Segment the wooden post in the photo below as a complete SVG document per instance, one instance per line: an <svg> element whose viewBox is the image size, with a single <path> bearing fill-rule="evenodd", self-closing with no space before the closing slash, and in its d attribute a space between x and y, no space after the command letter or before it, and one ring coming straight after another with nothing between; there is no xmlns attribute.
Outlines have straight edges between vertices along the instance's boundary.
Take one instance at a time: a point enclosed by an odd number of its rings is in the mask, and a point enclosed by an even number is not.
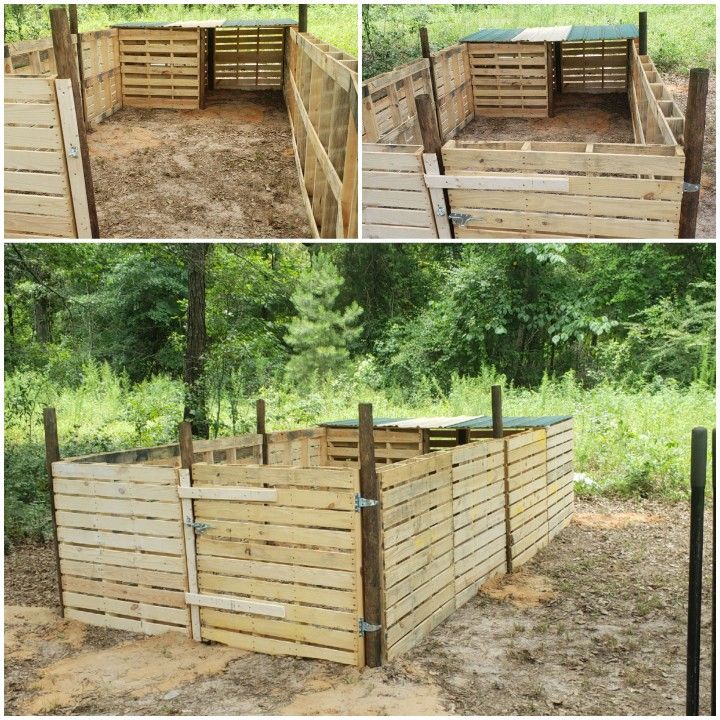
<svg viewBox="0 0 720 720"><path fill-rule="evenodd" d="M643 56L648 54L647 47L648 32L647 21L647 12L641 11L639 14L639 55Z"/></svg>
<svg viewBox="0 0 720 720"><path fill-rule="evenodd" d="M91 235L93 239L99 238L99 230L94 192L86 134L85 123L79 119L84 118L82 94L75 53L73 49L68 20L64 8L51 8L50 17L54 50L58 79L71 79L76 114L78 118L79 150L82 161L87 201L90 219Z"/></svg>
<svg viewBox="0 0 720 720"><path fill-rule="evenodd" d="M50 509L52 529L60 608L60 616L64 618L64 607L62 581L60 562L58 534L57 530L52 463L60 460L60 455L57 425L56 412L54 408L44 408L43 415L45 441L46 471L48 479Z"/></svg>
<svg viewBox="0 0 720 720"><path fill-rule="evenodd" d="M181 504L182 509L181 520L184 540L182 546L185 569L184 579L185 585L185 592L198 592L197 585L197 571L195 547L195 535L193 527L189 527L186 523L194 521L192 499L182 499ZM190 422L182 421L179 426L180 470L177 475L179 486L192 487L192 468L194 457L192 426ZM198 641L201 639L199 609L197 605L186 605L188 636Z"/></svg>
<svg viewBox="0 0 720 720"><path fill-rule="evenodd" d="M634 42L632 38L628 38L626 44L626 91L629 92L632 81L632 68L633 54L632 50Z"/></svg>
<svg viewBox="0 0 720 720"><path fill-rule="evenodd" d="M680 216L679 238L688 239L695 239L702 169L709 71L705 68L691 68L684 132L684 151L685 155L684 182Z"/></svg>
<svg viewBox="0 0 720 720"><path fill-rule="evenodd" d="M82 103L82 114L78 120L78 124L82 120L87 130L87 120L85 110L84 93L84 67L82 49L82 38L79 32L78 13L76 4L68 4L70 34L76 36L76 48L78 63L78 74L83 102Z"/></svg>
<svg viewBox="0 0 720 720"><path fill-rule="evenodd" d="M69 23L70 31L71 35L77 35L78 31L78 21L77 4L68 4Z"/></svg>
<svg viewBox="0 0 720 720"><path fill-rule="evenodd" d="M208 90L215 90L215 28L208 28L208 56L207 60L208 66Z"/></svg>
<svg viewBox="0 0 720 720"><path fill-rule="evenodd" d="M456 430L456 441L457 445L467 444L471 442L471 432L470 428L460 428Z"/></svg>
<svg viewBox="0 0 720 720"><path fill-rule="evenodd" d="M207 36L207 31L202 28L197 28L198 38L198 77L199 103L199 109L205 109L206 105L205 96L206 85L205 84L205 72L207 64L207 56L205 48L205 40Z"/></svg>
<svg viewBox="0 0 720 720"><path fill-rule="evenodd" d="M191 469L194 460L194 456L192 432L192 426L190 422L182 422L180 425L180 433L179 442L181 466L180 467L184 469Z"/></svg>
<svg viewBox="0 0 720 720"><path fill-rule="evenodd" d="M266 465L268 464L268 447L266 431L266 404L264 399L258 399L256 402L256 433L262 436L262 441L261 464Z"/></svg>
<svg viewBox="0 0 720 720"><path fill-rule="evenodd" d="M442 140L441 134L439 130L440 126L439 109L437 106L437 90L436 79L434 69L434 61L430 48L428 32L426 26L419 29L422 57L429 61L429 70L431 85L431 93L433 109L435 113L438 127L438 133Z"/></svg>
<svg viewBox="0 0 720 720"><path fill-rule="evenodd" d="M553 56L552 43L547 42L545 43L546 49L546 77L548 96L548 117L554 117L554 91L553 87L554 85L552 60Z"/></svg>
<svg viewBox="0 0 720 720"><path fill-rule="evenodd" d="M378 501L378 505L363 508L361 524L362 530L362 567L364 618L370 624L383 626L383 594L384 596L382 565L382 531L379 481L376 470L374 446L374 429L372 405L362 402L359 406L359 438L360 490L362 498ZM365 657L368 667L378 667L382 665L384 653L385 628L381 626L379 630L366 632L364 636Z"/></svg>
<svg viewBox="0 0 720 720"><path fill-rule="evenodd" d="M493 438L503 438L504 434L503 429L502 400L502 388L498 385L494 385L491 389L492 417L493 427Z"/></svg>
<svg viewBox="0 0 720 720"><path fill-rule="evenodd" d="M299 12L298 17L298 32L302 33L306 33L308 30L308 8L307 4L299 4L298 8Z"/></svg>
<svg viewBox="0 0 720 720"><path fill-rule="evenodd" d="M557 94L561 94L563 89L562 87L563 83L562 76L562 42L559 41L554 42L555 80L555 91Z"/></svg>

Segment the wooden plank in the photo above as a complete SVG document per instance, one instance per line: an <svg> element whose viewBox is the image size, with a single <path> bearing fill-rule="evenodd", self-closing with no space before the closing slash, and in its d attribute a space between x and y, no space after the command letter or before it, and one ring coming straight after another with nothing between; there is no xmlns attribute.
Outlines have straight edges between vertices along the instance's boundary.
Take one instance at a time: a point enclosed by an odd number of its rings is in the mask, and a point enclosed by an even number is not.
<svg viewBox="0 0 720 720"><path fill-rule="evenodd" d="M196 592L185 593L185 601L190 605L196 605L200 607L205 607L228 610L230 611L282 618L285 618L285 606L275 603L261 602L244 598L217 596L200 594Z"/></svg>
<svg viewBox="0 0 720 720"><path fill-rule="evenodd" d="M175 471L171 468L153 467L131 464L82 463L61 461L53 463L52 468L54 477L83 479L100 481L105 480L116 482L135 483L141 482L161 484L175 486Z"/></svg>
<svg viewBox="0 0 720 720"><path fill-rule="evenodd" d="M107 582L103 580L83 578L64 574L62 578L62 585L64 590L87 595L94 595L116 599L185 609L185 598L183 592L125 584Z"/></svg>
<svg viewBox="0 0 720 720"><path fill-rule="evenodd" d="M98 547L116 548L120 549L172 554L177 554L181 552L180 540L175 538L159 537L121 533L63 527L58 527L58 538L63 542Z"/></svg>
<svg viewBox="0 0 720 720"><path fill-rule="evenodd" d="M198 577L198 561L195 542L195 534L192 524L195 520L193 512L193 504L190 498L181 498L182 516L185 520L183 524L184 540L185 580L187 592L195 595L199 594ZM190 605L190 629L193 640L200 641L202 637L199 608L195 605ZM192 437L189 423L184 422L181 427L181 445L185 451L189 451L190 458L192 458ZM189 489L191 485L191 471L185 467L177 470L178 484L178 489ZM187 464L187 458L183 458L183 464ZM190 444L188 449L187 445L188 436Z"/></svg>
<svg viewBox="0 0 720 720"><path fill-rule="evenodd" d="M212 500L244 501L249 502L277 502L278 498L278 492L274 489L242 488L218 487L184 487L180 486L177 491L178 497L182 498Z"/></svg>
<svg viewBox="0 0 720 720"><path fill-rule="evenodd" d="M168 624L182 625L184 630L186 613L184 609L171 608L139 602L130 602L123 600L82 594L68 591L64 591L63 596L66 606L86 610L94 610L134 617L139 617L145 620L162 622Z"/></svg>
<svg viewBox="0 0 720 720"><path fill-rule="evenodd" d="M138 553L121 550L73 545L65 543L60 543L60 558L74 561L106 564L146 570L152 570L183 573L182 562L180 558L176 556L146 553Z"/></svg>

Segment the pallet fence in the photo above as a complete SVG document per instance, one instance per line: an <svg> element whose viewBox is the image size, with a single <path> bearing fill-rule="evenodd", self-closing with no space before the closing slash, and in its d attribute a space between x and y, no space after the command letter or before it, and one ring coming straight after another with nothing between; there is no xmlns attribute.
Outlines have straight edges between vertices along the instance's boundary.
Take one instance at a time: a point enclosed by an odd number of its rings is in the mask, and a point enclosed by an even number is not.
<svg viewBox="0 0 720 720"><path fill-rule="evenodd" d="M562 93L624 93L628 90L627 79L628 56L627 51L628 41L624 39L614 40L580 41L565 41L561 43Z"/></svg>
<svg viewBox="0 0 720 720"><path fill-rule="evenodd" d="M473 85L467 43L461 43L432 54L430 61L435 83L437 112L441 139L445 141L453 137L476 117L473 105Z"/></svg>
<svg viewBox="0 0 720 720"><path fill-rule="evenodd" d="M291 27L286 31L286 54L284 92L293 135L295 157L308 216L314 237L343 239L357 237L357 59L319 40L309 33L300 33Z"/></svg>
<svg viewBox="0 0 720 720"><path fill-rule="evenodd" d="M60 238L90 238L90 222L81 160L76 152L79 145L77 122L70 81L36 77L5 76L4 120L5 124L4 149L4 210L5 238L53 237Z"/></svg>
<svg viewBox="0 0 720 720"><path fill-rule="evenodd" d="M83 68L81 79L83 86L84 109L86 122L92 129L122 107L121 70L118 29L100 31L80 34L83 60Z"/></svg>
<svg viewBox="0 0 720 720"><path fill-rule="evenodd" d="M219 89L281 89L283 84L284 42L284 26L276 27L217 27L214 32L215 87Z"/></svg>
<svg viewBox="0 0 720 720"><path fill-rule="evenodd" d="M464 223L454 225L457 238L518 237L672 238L678 236L684 165L684 157L680 147L665 145L602 144L561 142L491 142L449 141L442 150L446 176L438 180L438 184L449 189L450 203L454 212L466 214L468 218Z"/></svg>

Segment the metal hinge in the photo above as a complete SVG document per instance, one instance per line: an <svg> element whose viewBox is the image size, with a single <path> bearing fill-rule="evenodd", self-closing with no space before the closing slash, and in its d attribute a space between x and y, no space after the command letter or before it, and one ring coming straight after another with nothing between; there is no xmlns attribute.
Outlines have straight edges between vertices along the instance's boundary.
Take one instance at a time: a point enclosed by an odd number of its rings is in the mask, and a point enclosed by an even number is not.
<svg viewBox="0 0 720 720"><path fill-rule="evenodd" d="M359 635L363 636L366 632L374 632L380 630L382 626L373 624L366 622L364 618L358 618L358 629Z"/></svg>
<svg viewBox="0 0 720 720"><path fill-rule="evenodd" d="M448 216L449 219L461 227L463 227L472 219L472 215L461 213L450 213Z"/></svg>
<svg viewBox="0 0 720 720"><path fill-rule="evenodd" d="M193 522L190 518L186 518L185 525L192 528L195 532L195 533L199 535L205 532L212 527L209 524L200 522Z"/></svg>
<svg viewBox="0 0 720 720"><path fill-rule="evenodd" d="M373 507L379 505L378 500L364 498L357 494L355 496L355 511L358 512L364 508Z"/></svg>
<svg viewBox="0 0 720 720"><path fill-rule="evenodd" d="M700 185L698 184L694 184L686 182L683 182L683 192L699 192L700 190Z"/></svg>

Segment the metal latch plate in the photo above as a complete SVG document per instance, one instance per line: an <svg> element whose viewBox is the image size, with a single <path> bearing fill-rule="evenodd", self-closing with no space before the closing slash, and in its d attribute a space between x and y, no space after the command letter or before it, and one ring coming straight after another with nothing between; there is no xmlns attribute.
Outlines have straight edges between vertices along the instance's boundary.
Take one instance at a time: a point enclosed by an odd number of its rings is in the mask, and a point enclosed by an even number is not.
<svg viewBox="0 0 720 720"><path fill-rule="evenodd" d="M683 192L699 192L700 190L700 185L698 184L694 184L686 182L683 182Z"/></svg>
<svg viewBox="0 0 720 720"><path fill-rule="evenodd" d="M358 512L364 508L373 507L379 505L378 500L370 499L361 497L359 494L355 494L355 511Z"/></svg>
<svg viewBox="0 0 720 720"><path fill-rule="evenodd" d="M198 535L202 534L212 527L209 524L200 522L193 522L190 518L186 518L185 525L192 528Z"/></svg>
<svg viewBox="0 0 720 720"><path fill-rule="evenodd" d="M373 632L377 631L381 629L381 625L377 625L366 622L364 618L358 618L358 631L361 636L368 632Z"/></svg>
<svg viewBox="0 0 720 720"><path fill-rule="evenodd" d="M462 227L463 227L472 219L471 215L463 213L451 213L447 216L454 223Z"/></svg>

